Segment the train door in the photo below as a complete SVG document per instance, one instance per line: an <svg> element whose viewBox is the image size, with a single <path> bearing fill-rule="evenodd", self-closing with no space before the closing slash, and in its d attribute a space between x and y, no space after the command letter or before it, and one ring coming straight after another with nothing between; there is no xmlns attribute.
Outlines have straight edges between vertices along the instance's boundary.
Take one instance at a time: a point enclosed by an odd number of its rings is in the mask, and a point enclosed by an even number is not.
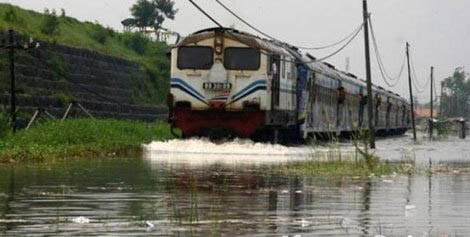
<svg viewBox="0 0 470 237"><path fill-rule="evenodd" d="M362 128L364 124L364 115L365 107L367 103L367 96L364 95L364 88L362 87L360 88L359 97L360 97L359 104L359 116L358 120L359 124L359 128Z"/></svg>
<svg viewBox="0 0 470 237"><path fill-rule="evenodd" d="M391 123L390 125L391 115L390 117L391 113L392 105L391 98L387 98L387 102L386 119L386 128L390 128L391 126L390 127Z"/></svg>
<svg viewBox="0 0 470 237"><path fill-rule="evenodd" d="M279 108L280 102L280 77L281 67L280 69L281 64L281 60L279 55L274 55L270 57L270 63L273 76L272 87L272 106L273 110Z"/></svg>
<svg viewBox="0 0 470 237"><path fill-rule="evenodd" d="M382 100L380 95L379 94L375 94L375 113L374 117L375 123L374 123L376 128L378 128L380 124L379 125L379 121L382 119L380 118L381 102Z"/></svg>
<svg viewBox="0 0 470 237"><path fill-rule="evenodd" d="M337 129L339 129L343 127L344 113L343 111L345 106L346 93L345 89L342 84L340 80L338 83L337 99L336 104L337 102L337 106L336 113L337 117L336 125Z"/></svg>

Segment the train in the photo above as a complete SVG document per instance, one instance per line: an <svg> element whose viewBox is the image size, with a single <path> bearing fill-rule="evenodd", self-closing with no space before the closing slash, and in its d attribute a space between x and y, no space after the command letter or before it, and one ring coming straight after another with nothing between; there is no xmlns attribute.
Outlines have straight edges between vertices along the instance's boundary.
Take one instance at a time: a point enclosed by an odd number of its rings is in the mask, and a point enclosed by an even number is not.
<svg viewBox="0 0 470 237"><path fill-rule="evenodd" d="M302 52L297 48L289 44L263 38L231 28L210 28L198 31L186 37L171 47L171 89L167 99L170 127L180 129L183 137L203 136L208 137L237 137L278 142L284 140L305 140L312 137L353 134L368 128L367 85L365 81L350 73L339 70L329 63L320 61L310 54ZM372 94L373 100L375 133L381 135L397 135L405 133L410 127L410 117L411 109L409 103L399 95L374 84Z"/></svg>

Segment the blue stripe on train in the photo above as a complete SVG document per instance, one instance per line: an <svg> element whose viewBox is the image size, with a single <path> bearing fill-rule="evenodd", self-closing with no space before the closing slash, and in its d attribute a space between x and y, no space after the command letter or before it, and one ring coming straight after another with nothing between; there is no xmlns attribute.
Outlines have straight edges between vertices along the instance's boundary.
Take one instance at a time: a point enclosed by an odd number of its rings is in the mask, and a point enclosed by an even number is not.
<svg viewBox="0 0 470 237"><path fill-rule="evenodd" d="M267 89L266 85L259 85L254 87L253 87L247 91L241 96L231 101L230 104L237 102L237 101L242 99L260 90L267 90Z"/></svg>
<svg viewBox="0 0 470 237"><path fill-rule="evenodd" d="M184 81L178 78L172 78L171 81L171 88L179 89L180 90L184 92L202 102L207 105L207 101L206 101L204 96L196 90L190 85Z"/></svg>
<svg viewBox="0 0 470 237"><path fill-rule="evenodd" d="M177 78L172 78L171 80L171 84L175 84L178 83L187 88L187 89L191 91L198 96L199 96L200 99L205 99L205 97L199 92L186 82L184 80Z"/></svg>
<svg viewBox="0 0 470 237"><path fill-rule="evenodd" d="M196 99L200 101L205 104L209 104L206 101L193 94L192 92L186 89L186 88L179 84L173 84L172 83L171 88L181 89L180 90L190 95Z"/></svg>
<svg viewBox="0 0 470 237"><path fill-rule="evenodd" d="M264 86L266 89L266 81L264 80L258 80L253 82L243 89L237 93L233 96L231 97L233 101L234 100L238 100L241 98L237 98L243 95L248 91L259 85ZM243 96L244 97L247 95Z"/></svg>

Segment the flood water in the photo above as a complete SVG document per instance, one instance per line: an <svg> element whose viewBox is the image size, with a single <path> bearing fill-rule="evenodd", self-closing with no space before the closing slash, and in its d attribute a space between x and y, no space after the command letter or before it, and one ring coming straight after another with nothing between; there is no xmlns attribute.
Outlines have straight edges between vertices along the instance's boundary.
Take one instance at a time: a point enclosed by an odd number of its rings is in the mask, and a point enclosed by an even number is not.
<svg viewBox="0 0 470 237"><path fill-rule="evenodd" d="M201 140L152 143L146 147L147 152L143 158L95 159L63 162L53 164L0 166L0 234L6 236L109 235L162 236L398 236L470 236L470 173L458 171L428 175L399 176L359 178L285 177L266 175L263 171L267 166L282 165L290 160L313 159L309 151L323 151L324 147L312 148L300 147L292 148L239 141L217 145ZM446 141L413 143L406 136L379 141L377 153L386 155L393 159L410 156L427 162L431 158L434 164L458 161L465 163L466 155L458 149L466 149L466 142L452 139ZM440 148L449 150L442 159L427 156ZM344 152L351 150L350 145L342 144Z"/></svg>

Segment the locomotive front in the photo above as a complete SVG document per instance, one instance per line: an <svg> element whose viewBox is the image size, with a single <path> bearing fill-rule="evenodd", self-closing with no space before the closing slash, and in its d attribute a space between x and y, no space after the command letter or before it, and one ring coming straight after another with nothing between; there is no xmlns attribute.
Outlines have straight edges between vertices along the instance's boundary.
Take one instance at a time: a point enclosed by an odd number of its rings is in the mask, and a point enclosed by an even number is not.
<svg viewBox="0 0 470 237"><path fill-rule="evenodd" d="M167 99L170 112L169 117L170 123L175 127L181 129L184 137L197 136L227 136L250 137L265 123L265 111L270 109L268 90L267 57L259 46L257 39L239 33L229 29L217 28L197 32L187 37L171 49L171 92Z"/></svg>

